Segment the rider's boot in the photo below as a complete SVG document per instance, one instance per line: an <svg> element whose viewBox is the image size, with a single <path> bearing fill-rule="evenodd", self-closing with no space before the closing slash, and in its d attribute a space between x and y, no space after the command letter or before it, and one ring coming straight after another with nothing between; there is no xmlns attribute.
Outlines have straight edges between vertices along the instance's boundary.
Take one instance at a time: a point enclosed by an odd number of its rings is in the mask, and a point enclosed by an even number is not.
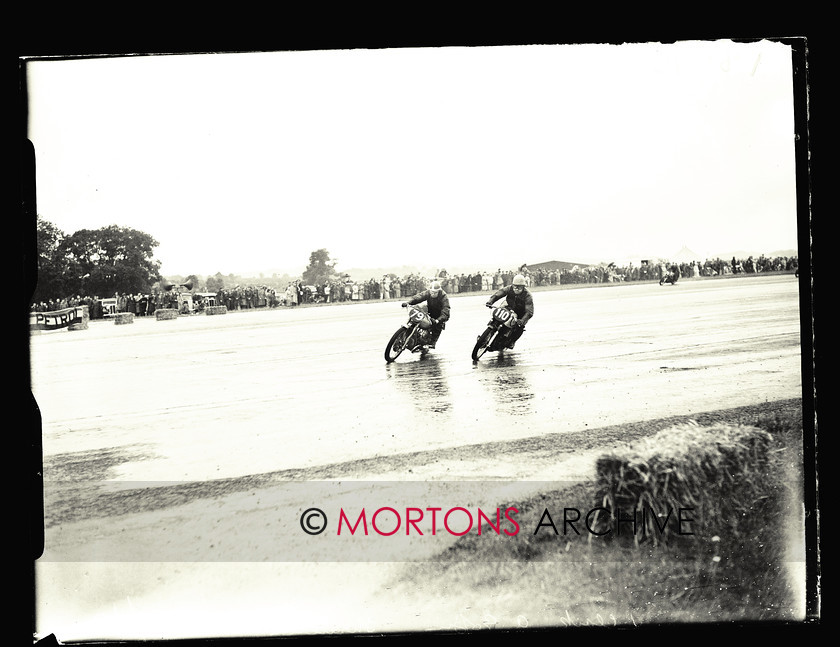
<svg viewBox="0 0 840 647"><path fill-rule="evenodd" d="M507 344L506 344L504 349L513 350L516 343L523 333L525 329L520 329L517 331L512 332Z"/></svg>

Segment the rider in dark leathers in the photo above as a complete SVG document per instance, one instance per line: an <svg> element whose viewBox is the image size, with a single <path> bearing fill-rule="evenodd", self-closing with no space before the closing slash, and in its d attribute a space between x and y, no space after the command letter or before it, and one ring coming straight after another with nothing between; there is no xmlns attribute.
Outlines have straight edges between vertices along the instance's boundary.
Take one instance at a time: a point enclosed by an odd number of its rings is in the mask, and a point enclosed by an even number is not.
<svg viewBox="0 0 840 647"><path fill-rule="evenodd" d="M420 292L410 299L402 303L402 307L406 307L424 302L426 302L429 315L432 320L431 337L428 347L433 349L442 331L445 327L445 322L449 320L450 316L450 305L448 296L442 289L441 283L435 279L430 285L429 289Z"/></svg>
<svg viewBox="0 0 840 647"><path fill-rule="evenodd" d="M517 321L516 326L512 332L507 348L512 349L525 330L525 325L534 315L534 307L532 295L527 289L525 277L521 274L517 274L513 279L512 284L498 290L491 295L486 305L491 307L500 299L505 298L507 305L517 314Z"/></svg>
<svg viewBox="0 0 840 647"><path fill-rule="evenodd" d="M669 268L668 268L665 275L660 279L659 283L660 285L667 284L676 284L681 277L680 268L678 264L674 264Z"/></svg>

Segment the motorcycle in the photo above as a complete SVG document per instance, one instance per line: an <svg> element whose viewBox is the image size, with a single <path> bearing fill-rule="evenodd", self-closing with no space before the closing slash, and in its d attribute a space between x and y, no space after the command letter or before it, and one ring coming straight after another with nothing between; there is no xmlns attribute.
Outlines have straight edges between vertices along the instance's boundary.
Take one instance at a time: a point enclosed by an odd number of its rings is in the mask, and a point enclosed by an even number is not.
<svg viewBox="0 0 840 647"><path fill-rule="evenodd" d="M508 307L496 307L488 304L487 307L492 309L492 316L487 328L478 338L472 352L472 361L477 361L487 352L493 352L503 350L508 346L513 331L517 324L517 314Z"/></svg>
<svg viewBox="0 0 840 647"><path fill-rule="evenodd" d="M408 314L408 320L393 334L386 347L384 355L387 363L393 362L405 349L413 353L423 351L431 339L432 320L425 308L416 306L410 306Z"/></svg>

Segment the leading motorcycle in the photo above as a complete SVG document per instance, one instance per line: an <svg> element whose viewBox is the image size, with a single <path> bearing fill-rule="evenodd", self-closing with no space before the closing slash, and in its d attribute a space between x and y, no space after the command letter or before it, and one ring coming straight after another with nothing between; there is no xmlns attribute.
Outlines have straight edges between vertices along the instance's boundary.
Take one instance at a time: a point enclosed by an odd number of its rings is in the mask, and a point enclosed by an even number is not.
<svg viewBox="0 0 840 647"><path fill-rule="evenodd" d="M487 307L492 309L492 315L487 328L478 338L472 352L472 361L477 361L487 352L493 352L503 350L509 344L511 335L517 324L517 314L511 309L505 306L497 307L488 304Z"/></svg>
<svg viewBox="0 0 840 647"><path fill-rule="evenodd" d="M412 352L420 352L427 346L431 339L432 319L424 307L415 306L409 306L408 320L393 334L386 347L384 355L387 362L393 362L405 350Z"/></svg>

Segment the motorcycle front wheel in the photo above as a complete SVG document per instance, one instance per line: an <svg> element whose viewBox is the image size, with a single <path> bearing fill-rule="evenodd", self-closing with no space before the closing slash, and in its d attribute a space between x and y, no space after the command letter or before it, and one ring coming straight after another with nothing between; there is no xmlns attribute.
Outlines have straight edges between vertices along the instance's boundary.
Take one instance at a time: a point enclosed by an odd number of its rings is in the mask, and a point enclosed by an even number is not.
<svg viewBox="0 0 840 647"><path fill-rule="evenodd" d="M491 343L493 336L496 331L492 327L488 327L479 337L472 351L472 360L477 361L486 353Z"/></svg>
<svg viewBox="0 0 840 647"><path fill-rule="evenodd" d="M393 334L386 347L384 355L387 362L393 362L402 352L405 348L409 333L408 329L402 327Z"/></svg>

